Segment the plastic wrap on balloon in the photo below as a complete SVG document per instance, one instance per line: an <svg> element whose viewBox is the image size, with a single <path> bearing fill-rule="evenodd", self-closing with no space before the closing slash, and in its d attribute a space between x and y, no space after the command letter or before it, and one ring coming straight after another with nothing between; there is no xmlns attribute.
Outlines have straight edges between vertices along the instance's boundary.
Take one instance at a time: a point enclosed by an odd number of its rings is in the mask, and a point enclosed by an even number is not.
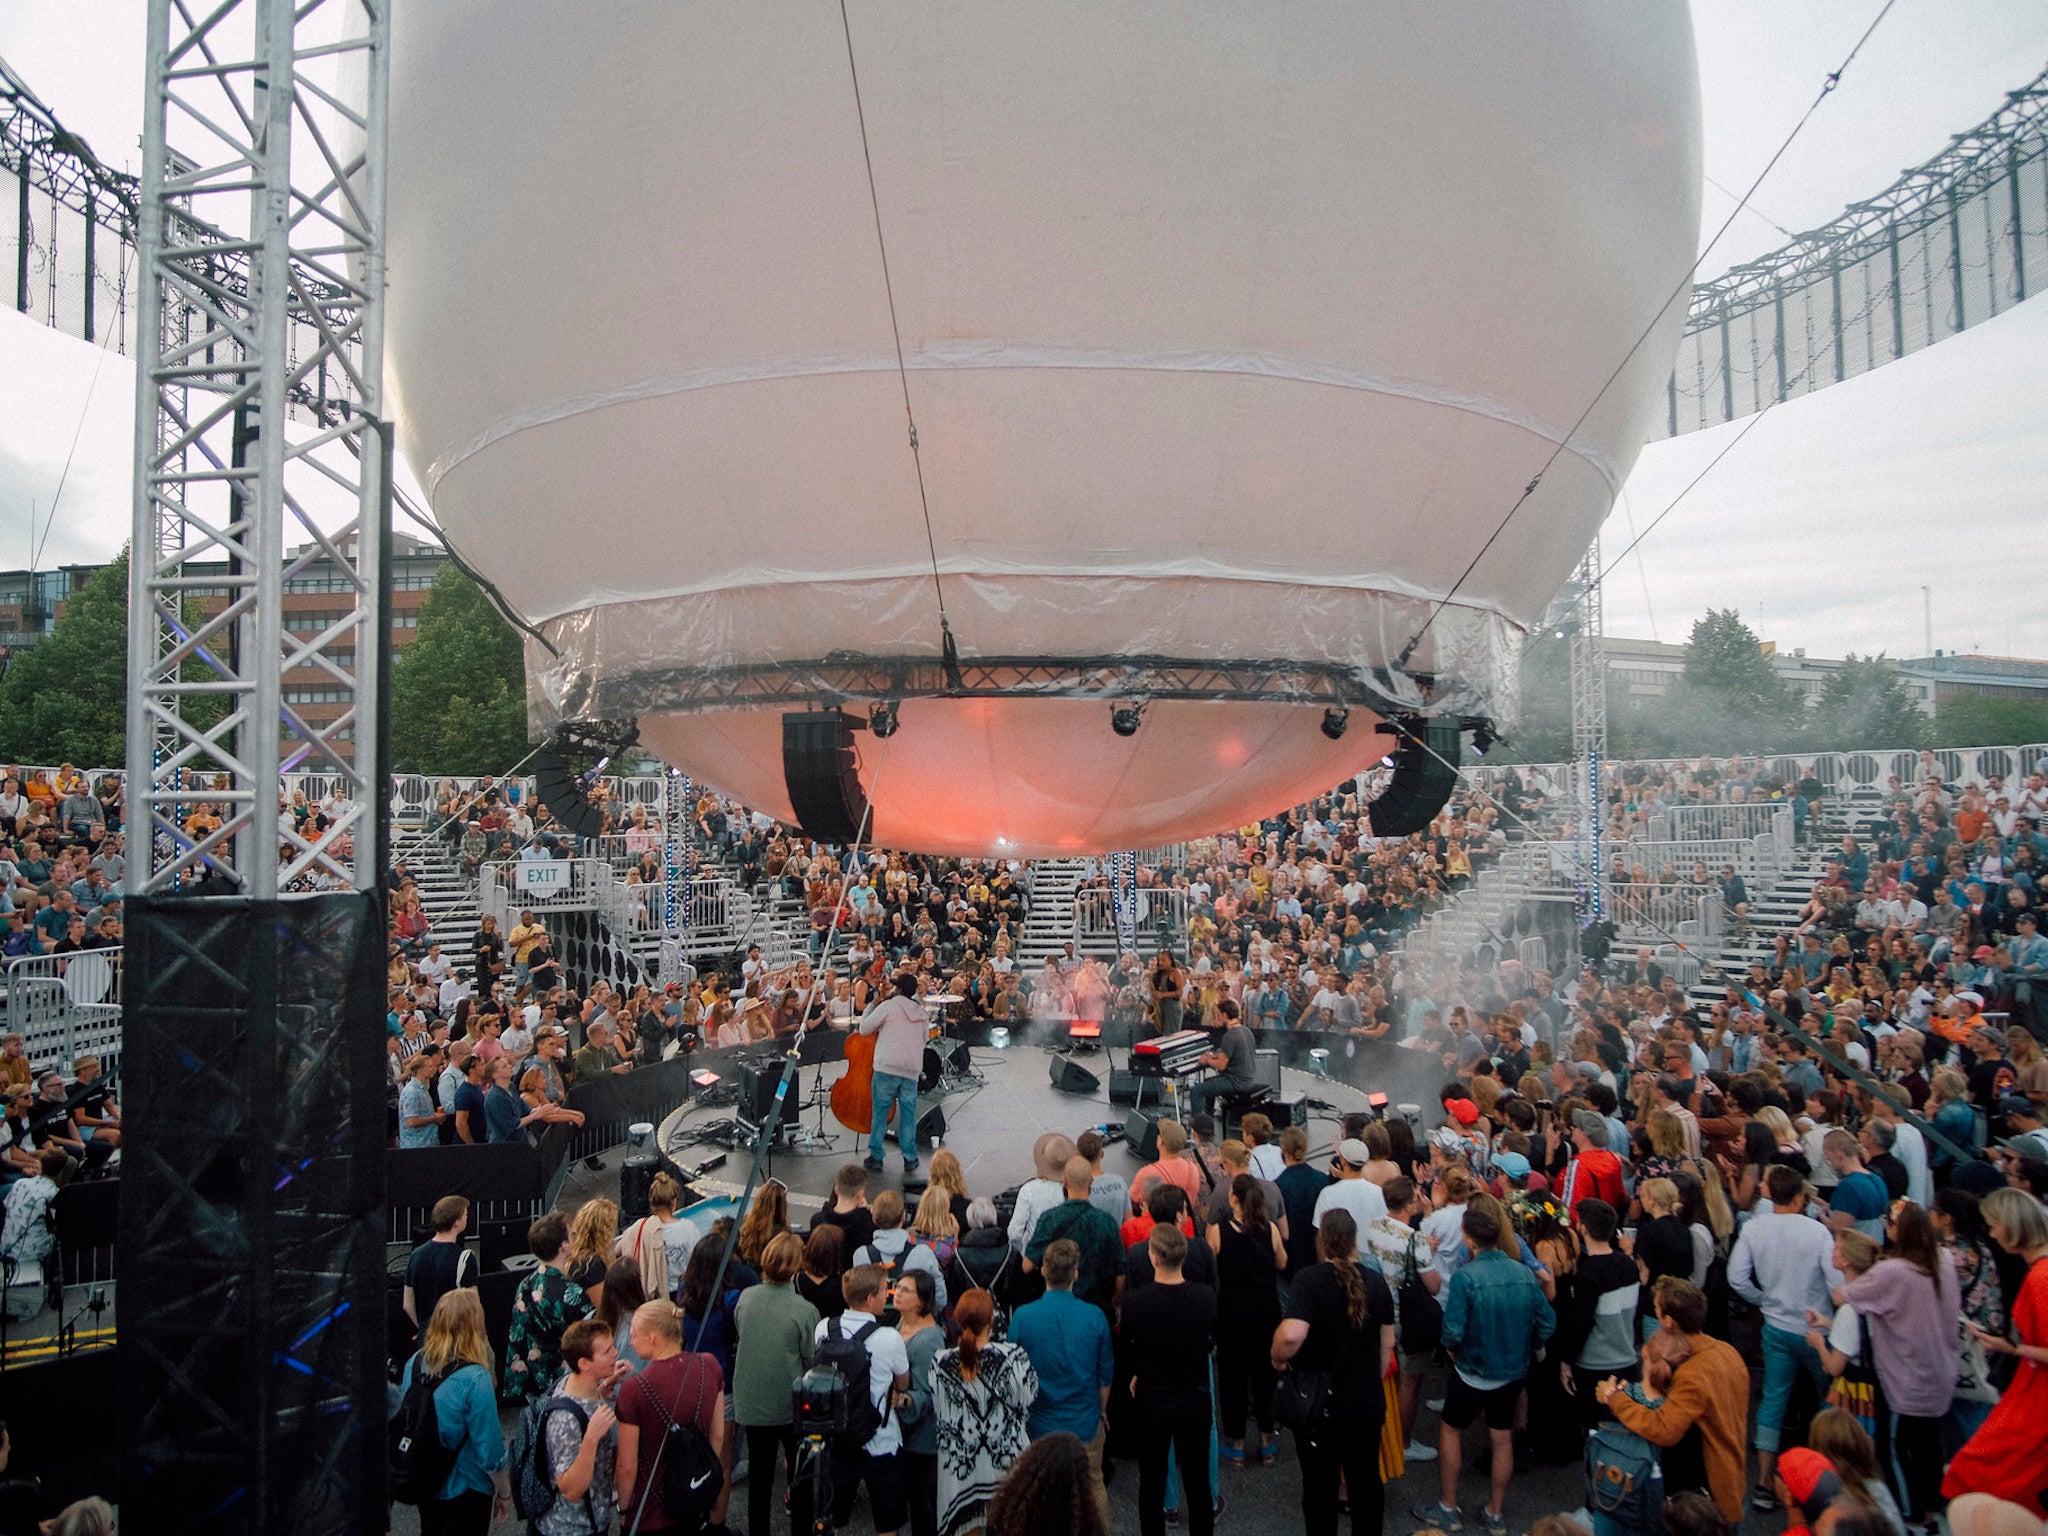
<svg viewBox="0 0 2048 1536"><path fill-rule="evenodd" d="M1698 231L1700 129L1691 35L1683 0L1481 8L1402 0L1183 10L1123 0L1021 0L990 6L764 0L567 7L535 0L439 0L393 13L388 350L401 441L452 540L550 640L528 648L536 719L638 716L646 743L700 779L790 817L782 717L827 706L886 723L855 746L878 841L940 851L1050 853L1151 845L1240 823L1315 794L1385 755L1379 721L1422 714L1511 723L1520 642L1600 525L1664 397Z"/></svg>

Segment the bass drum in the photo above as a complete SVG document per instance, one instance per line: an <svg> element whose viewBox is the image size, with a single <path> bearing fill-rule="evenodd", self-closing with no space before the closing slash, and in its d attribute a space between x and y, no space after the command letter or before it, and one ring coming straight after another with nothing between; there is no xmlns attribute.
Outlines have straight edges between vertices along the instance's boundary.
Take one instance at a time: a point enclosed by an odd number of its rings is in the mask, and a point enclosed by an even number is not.
<svg viewBox="0 0 2048 1536"><path fill-rule="evenodd" d="M918 1080L918 1091L920 1095L928 1094L936 1089L942 1077L943 1065L940 1053L933 1045L928 1045L923 1050L921 1068Z"/></svg>

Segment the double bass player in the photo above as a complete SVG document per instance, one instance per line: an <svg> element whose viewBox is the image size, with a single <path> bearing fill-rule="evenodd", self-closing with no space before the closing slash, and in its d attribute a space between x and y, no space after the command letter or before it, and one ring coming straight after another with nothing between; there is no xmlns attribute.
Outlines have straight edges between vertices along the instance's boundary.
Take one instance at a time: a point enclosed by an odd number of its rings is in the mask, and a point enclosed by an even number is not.
<svg viewBox="0 0 2048 1536"><path fill-rule="evenodd" d="M917 999L918 981L914 973L902 972L894 976L894 993L861 1017L856 1028L861 1036L876 1036L867 1170L883 1171L886 1128L891 1105L896 1106L898 1143L907 1175L918 1168L916 1137L918 1081L928 1029L928 1016Z"/></svg>

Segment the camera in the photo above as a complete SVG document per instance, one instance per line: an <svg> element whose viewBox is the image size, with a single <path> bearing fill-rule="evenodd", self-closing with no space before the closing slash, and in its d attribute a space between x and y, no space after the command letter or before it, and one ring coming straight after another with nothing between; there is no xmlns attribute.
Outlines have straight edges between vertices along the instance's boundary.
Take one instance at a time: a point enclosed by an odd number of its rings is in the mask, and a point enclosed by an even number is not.
<svg viewBox="0 0 2048 1536"><path fill-rule="evenodd" d="M828 1436L844 1430L848 1422L847 1383L837 1370L814 1368L796 1380L792 1389L792 1404L794 1428L800 1437Z"/></svg>

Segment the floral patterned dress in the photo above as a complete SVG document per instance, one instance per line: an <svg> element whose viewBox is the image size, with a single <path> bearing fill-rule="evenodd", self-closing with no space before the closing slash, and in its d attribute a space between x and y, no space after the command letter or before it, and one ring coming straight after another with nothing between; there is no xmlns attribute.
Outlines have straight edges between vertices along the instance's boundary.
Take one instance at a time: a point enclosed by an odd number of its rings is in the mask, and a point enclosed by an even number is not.
<svg viewBox="0 0 2048 1536"><path fill-rule="evenodd" d="M509 1331L504 1375L506 1395L525 1402L537 1401L551 1391L562 1372L561 1337L569 1325L594 1313L583 1288L560 1271L543 1266L523 1279L516 1291Z"/></svg>
<svg viewBox="0 0 2048 1536"><path fill-rule="evenodd" d="M1022 1346L992 1342L981 1349L975 1378L969 1380L962 1374L958 1348L939 1352L932 1368L932 1395L938 1430L938 1529L941 1536L951 1536L979 1523L998 1482L1028 1444L1027 1413L1038 1392L1038 1377Z"/></svg>

